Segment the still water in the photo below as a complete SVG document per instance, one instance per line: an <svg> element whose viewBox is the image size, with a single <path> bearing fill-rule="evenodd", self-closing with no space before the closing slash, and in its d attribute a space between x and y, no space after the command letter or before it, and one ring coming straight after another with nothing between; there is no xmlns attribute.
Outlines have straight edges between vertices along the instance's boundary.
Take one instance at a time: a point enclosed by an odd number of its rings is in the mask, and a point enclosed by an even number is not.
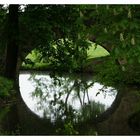
<svg viewBox="0 0 140 140"><path fill-rule="evenodd" d="M140 115L140 92L139 87L135 86L128 86L120 85L117 90L112 87L106 87L99 82L94 82L94 75L80 74L82 75L74 74L64 74L60 76L56 75L56 77L48 72L32 72L29 71L25 72L21 72L19 76L19 87L20 93L16 100L13 103L13 99L5 105L0 106L0 135L9 135L13 134L18 135L140 135L140 125L139 121Z"/></svg>
<svg viewBox="0 0 140 140"><path fill-rule="evenodd" d="M78 121L77 117L78 118L83 118L80 116L84 116L84 120L86 117L86 119L90 117L96 117L108 109L114 101L118 91L111 87L106 87L98 82L94 82L94 81L89 74L88 76L82 75L66 75L66 74L62 76L51 77L49 73L40 73L22 72L19 77L19 83L21 95L25 103L30 110L41 118L48 118L53 122L55 122L60 116L62 120L67 118L68 113L69 114L73 114L73 120Z"/></svg>

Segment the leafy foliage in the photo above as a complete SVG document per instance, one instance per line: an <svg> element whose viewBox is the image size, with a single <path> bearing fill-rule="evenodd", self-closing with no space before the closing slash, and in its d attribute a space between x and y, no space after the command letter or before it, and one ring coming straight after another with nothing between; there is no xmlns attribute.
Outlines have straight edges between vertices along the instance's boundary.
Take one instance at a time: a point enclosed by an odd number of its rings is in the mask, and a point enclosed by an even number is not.
<svg viewBox="0 0 140 140"><path fill-rule="evenodd" d="M5 97L10 95L9 92L11 90L13 86L13 85L12 81L9 80L3 77L0 77L0 97Z"/></svg>
<svg viewBox="0 0 140 140"><path fill-rule="evenodd" d="M85 60L87 56L86 52L89 47L87 40L91 40L109 50L111 55L116 59L120 59L125 58L129 64L137 61L139 64L140 60L140 56L139 37L140 36L139 29L139 6L137 5L88 5L25 5L24 10L21 10L19 14L20 28L20 36L21 56L24 51L28 52L35 48L41 53L40 61L45 58L45 61L51 61L52 65L58 69L73 69L82 69L82 65L87 62ZM6 10L4 11L1 7L1 14L5 19L6 15ZM0 22L1 25L4 22ZM2 28L5 26L1 26Z"/></svg>
<svg viewBox="0 0 140 140"><path fill-rule="evenodd" d="M78 135L79 134L77 130L76 131L72 123L73 122L67 122L69 123L65 123L63 128L58 128L56 131L57 134L62 135Z"/></svg>
<svg viewBox="0 0 140 140"><path fill-rule="evenodd" d="M122 72L121 67L120 65L116 65L116 63L114 59L114 58L111 57L110 60L106 59L107 60L102 63L102 64L95 67L95 71L98 71L97 76L96 74L94 78L98 81L99 81L105 85L112 86L116 87L121 85L121 86L125 84L126 85L134 85L138 86L140 83L140 75L139 68L140 70L139 64L140 63L136 62L130 65L129 64L125 66L125 71L123 71ZM100 70L103 69L102 71ZM105 59L104 57L103 59Z"/></svg>
<svg viewBox="0 0 140 140"><path fill-rule="evenodd" d="M24 47L26 51L27 50L32 48L36 48L37 51L41 54L40 61L48 61L57 69L71 69L70 71L74 69L81 69L81 67L84 62L86 57L87 57L86 50L87 49L89 44L86 40L83 30L83 21L80 15L80 11L79 6L65 5L26 5L24 10L25 11L20 13L20 43L22 47L21 49L24 53Z"/></svg>
<svg viewBox="0 0 140 140"><path fill-rule="evenodd" d="M128 61L133 59L135 61L136 59L139 60L139 49L140 51L139 46L139 25L138 27L139 21L138 14L139 14L138 10L138 6L134 5L116 5L118 6L110 5L99 5L91 7L89 17L93 16L94 22L90 28L88 28L92 30L90 31L96 38L96 43L104 46L105 45L111 50L111 54L113 54L116 58L120 58L124 57L127 58Z"/></svg>

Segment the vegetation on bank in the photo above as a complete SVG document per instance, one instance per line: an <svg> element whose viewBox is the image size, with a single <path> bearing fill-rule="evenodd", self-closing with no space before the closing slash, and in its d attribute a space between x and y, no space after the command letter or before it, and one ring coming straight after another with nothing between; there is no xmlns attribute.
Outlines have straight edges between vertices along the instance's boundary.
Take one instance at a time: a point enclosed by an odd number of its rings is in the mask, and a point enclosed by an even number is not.
<svg viewBox="0 0 140 140"><path fill-rule="evenodd" d="M132 64L128 64L123 67L125 68L123 71L121 66L116 64L116 62L112 57L108 57L103 59L102 64L96 65L94 69L96 73L94 77L97 81L99 81L103 84L108 86L112 86L118 88L118 87L129 86L134 86L139 87L140 83L140 70L139 72L140 67L139 63L136 62Z"/></svg>
<svg viewBox="0 0 140 140"><path fill-rule="evenodd" d="M41 54L36 50L34 50L26 56L25 61L23 61L21 68L21 70L54 70L54 67L57 65L55 64L51 64L51 62L45 61L46 62L40 61ZM82 67L83 67L83 71L81 72L93 72L94 70L93 65L97 63L100 63L101 57L104 57L109 55L109 53L102 47L98 45L96 45L93 43L91 43L88 50L87 51L87 57L85 62ZM62 64L63 69L61 70L65 71L65 65ZM75 69L75 71L78 71L78 69ZM67 72L69 72L68 70L67 68Z"/></svg>
<svg viewBox="0 0 140 140"><path fill-rule="evenodd" d="M0 77L0 98L4 98L10 96L9 90L10 91L13 87L13 82L10 80L4 77Z"/></svg>

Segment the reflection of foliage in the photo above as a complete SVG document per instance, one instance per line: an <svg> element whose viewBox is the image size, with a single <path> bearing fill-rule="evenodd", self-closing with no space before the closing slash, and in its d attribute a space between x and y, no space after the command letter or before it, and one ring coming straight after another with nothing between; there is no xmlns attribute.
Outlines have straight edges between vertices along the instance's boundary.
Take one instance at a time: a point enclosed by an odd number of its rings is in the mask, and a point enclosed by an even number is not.
<svg viewBox="0 0 140 140"><path fill-rule="evenodd" d="M98 102L91 101L91 100L88 94L88 87L89 89L92 85L93 87L94 82L86 80L84 79L86 78L72 77L68 77L66 76L62 77L56 76L52 78L48 77L37 77L33 74L29 79L32 81L35 87L35 91L32 93L32 97L37 99L38 103L37 104L38 109L40 110L40 109L44 111L43 115L48 118L49 117L52 122L55 123L56 127L57 133L62 134L60 133L71 134L77 134L77 132L75 128L76 124L84 122L85 123L92 119L94 119L101 113L105 111L105 106L102 104ZM79 105L77 108L73 102L78 101ZM103 93L103 88L101 90ZM104 90L105 93L107 91L105 90Z"/></svg>
<svg viewBox="0 0 140 140"><path fill-rule="evenodd" d="M81 114L79 117L79 121L87 121L91 119L95 119L97 116L105 111L105 106L102 104L98 102L97 103L93 101L91 102L88 103L90 104L86 104L83 106L82 107L80 110Z"/></svg>
<svg viewBox="0 0 140 140"><path fill-rule="evenodd" d="M115 96L116 92L113 92L116 90L113 88L108 88L107 86L103 86L100 90L99 88L99 92L96 93L96 96L98 96L98 94L102 93L104 97L105 99L107 95L111 96Z"/></svg>
<svg viewBox="0 0 140 140"><path fill-rule="evenodd" d="M38 106L41 106L37 109L45 109L44 112L44 114L49 114L47 113L53 114L53 118L56 120L60 118L63 120L65 117L65 119L68 118L73 121L75 117L76 114L77 116L77 111L73 108L74 106L70 104L70 96L73 96L72 99L74 101L78 99L82 108L83 104L84 106L86 95L89 103L90 101L88 93L88 88L92 86L94 82L90 82L90 83L85 80L75 79L73 82L73 79L65 77L61 78L62 77L56 77L52 78L50 82L52 84L47 84L47 79L43 78L36 78L34 75L30 77L30 81L31 79L35 84L35 90L32 94L32 98L33 97L39 98L38 102ZM49 110L46 109L48 106ZM48 101L48 105L47 103Z"/></svg>

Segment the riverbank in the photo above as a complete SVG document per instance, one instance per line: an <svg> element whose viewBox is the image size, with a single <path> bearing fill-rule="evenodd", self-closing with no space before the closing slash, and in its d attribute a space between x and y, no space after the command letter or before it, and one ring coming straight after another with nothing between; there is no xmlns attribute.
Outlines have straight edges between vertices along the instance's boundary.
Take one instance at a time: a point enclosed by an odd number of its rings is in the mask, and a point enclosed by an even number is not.
<svg viewBox="0 0 140 140"><path fill-rule="evenodd" d="M104 62L110 60L108 59L112 59L108 56L104 56L104 57L91 58L87 60L85 64L84 64L82 69L79 69L73 70L73 72L78 73L94 73L98 71L96 67L98 65L102 65ZM31 64L23 65L21 66L20 70L25 71L23 70L27 70L42 71L56 71L55 66L50 65L46 63L42 63L44 64L39 64L29 65ZM65 70L67 69L63 70L63 72L69 72L69 70Z"/></svg>

